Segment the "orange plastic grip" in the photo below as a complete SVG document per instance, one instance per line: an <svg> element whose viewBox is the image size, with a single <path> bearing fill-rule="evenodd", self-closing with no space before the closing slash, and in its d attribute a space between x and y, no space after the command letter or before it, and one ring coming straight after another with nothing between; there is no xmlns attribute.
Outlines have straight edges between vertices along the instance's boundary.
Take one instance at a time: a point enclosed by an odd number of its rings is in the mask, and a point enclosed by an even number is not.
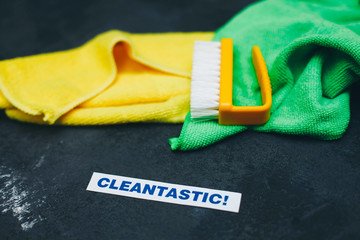
<svg viewBox="0 0 360 240"><path fill-rule="evenodd" d="M225 38L221 40L221 61L220 84L219 114L219 124L224 125L258 125L266 123L270 117L270 111L272 102L270 78L269 77L265 61L258 46L254 46L252 50L252 59L261 91L262 99L262 106L234 106L232 102L233 90L233 44L232 39Z"/></svg>

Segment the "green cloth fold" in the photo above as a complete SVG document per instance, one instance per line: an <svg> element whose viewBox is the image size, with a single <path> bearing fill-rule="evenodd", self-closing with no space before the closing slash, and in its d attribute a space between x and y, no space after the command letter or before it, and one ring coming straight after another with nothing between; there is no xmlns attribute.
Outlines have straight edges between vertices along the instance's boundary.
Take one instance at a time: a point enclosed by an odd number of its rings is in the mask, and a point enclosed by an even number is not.
<svg viewBox="0 0 360 240"><path fill-rule="evenodd" d="M259 126L221 126L216 121L200 122L192 122L188 113L179 138L173 138L169 140L172 150L191 150L208 146L229 136L250 129L257 131L311 136L325 140L332 140L340 138L344 133L348 125L350 117L350 107L349 86L360 79L360 7L359 2L354 0L332 1L298 1L271 0L255 4L240 13L216 32L213 40L217 41L225 37L234 39L234 92L233 101L235 105L261 105L260 91L251 59L251 49L255 44L260 47L269 70L273 93L273 102L270 119L266 124Z"/></svg>

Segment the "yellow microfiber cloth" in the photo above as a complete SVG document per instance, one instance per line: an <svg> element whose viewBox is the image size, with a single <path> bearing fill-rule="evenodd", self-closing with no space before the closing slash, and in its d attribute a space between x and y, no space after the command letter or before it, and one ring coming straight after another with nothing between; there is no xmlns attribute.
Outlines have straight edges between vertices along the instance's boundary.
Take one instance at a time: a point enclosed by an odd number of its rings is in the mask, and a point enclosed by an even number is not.
<svg viewBox="0 0 360 240"><path fill-rule="evenodd" d="M75 125L115 124L119 123L148 121L157 122L182 122L189 110L190 80L193 45L195 40L211 40L213 36L211 32L140 34L134 34L118 31L110 31L97 36L82 46L71 50L26 57L17 58L0 62L0 108L4 109L9 117L17 120L37 123Z"/></svg>

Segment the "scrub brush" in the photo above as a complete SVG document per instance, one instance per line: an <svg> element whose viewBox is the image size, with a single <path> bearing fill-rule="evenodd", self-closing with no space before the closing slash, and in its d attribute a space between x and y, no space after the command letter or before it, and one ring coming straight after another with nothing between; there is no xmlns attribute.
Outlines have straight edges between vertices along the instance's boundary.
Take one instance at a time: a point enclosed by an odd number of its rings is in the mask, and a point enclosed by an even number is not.
<svg viewBox="0 0 360 240"><path fill-rule="evenodd" d="M229 38L225 38L218 42L196 41L194 47L191 86L191 99L190 103L191 111L191 119L195 121L200 121L218 119L219 124L224 125L257 125L266 123L270 117L270 110L272 101L270 80L264 59L258 46L254 46L252 50L252 58L261 91L263 105L259 106L235 106L232 104L233 74L233 41Z"/></svg>

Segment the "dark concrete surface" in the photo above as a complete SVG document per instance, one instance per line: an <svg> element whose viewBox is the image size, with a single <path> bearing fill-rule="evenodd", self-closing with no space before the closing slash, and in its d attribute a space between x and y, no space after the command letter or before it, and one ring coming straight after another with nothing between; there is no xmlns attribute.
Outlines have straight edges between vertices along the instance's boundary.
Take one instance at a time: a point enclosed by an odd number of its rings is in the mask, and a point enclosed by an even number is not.
<svg viewBox="0 0 360 240"><path fill-rule="evenodd" d="M343 139L328 142L302 137L249 132L242 133L203 150L183 153L170 151L167 139L180 133L181 125L155 124L129 124L113 126L89 127L40 126L9 120L2 112L0 116L0 239L212 239L360 239L360 110L359 85L352 88L351 122ZM123 1L17 1L0 1L0 60L21 56L67 49L78 46L97 34L110 29L117 29L135 32L208 31L217 29L251 1L149 1L145 0ZM239 214L136 199L85 191L93 171L118 175L239 192L244 193Z"/></svg>

